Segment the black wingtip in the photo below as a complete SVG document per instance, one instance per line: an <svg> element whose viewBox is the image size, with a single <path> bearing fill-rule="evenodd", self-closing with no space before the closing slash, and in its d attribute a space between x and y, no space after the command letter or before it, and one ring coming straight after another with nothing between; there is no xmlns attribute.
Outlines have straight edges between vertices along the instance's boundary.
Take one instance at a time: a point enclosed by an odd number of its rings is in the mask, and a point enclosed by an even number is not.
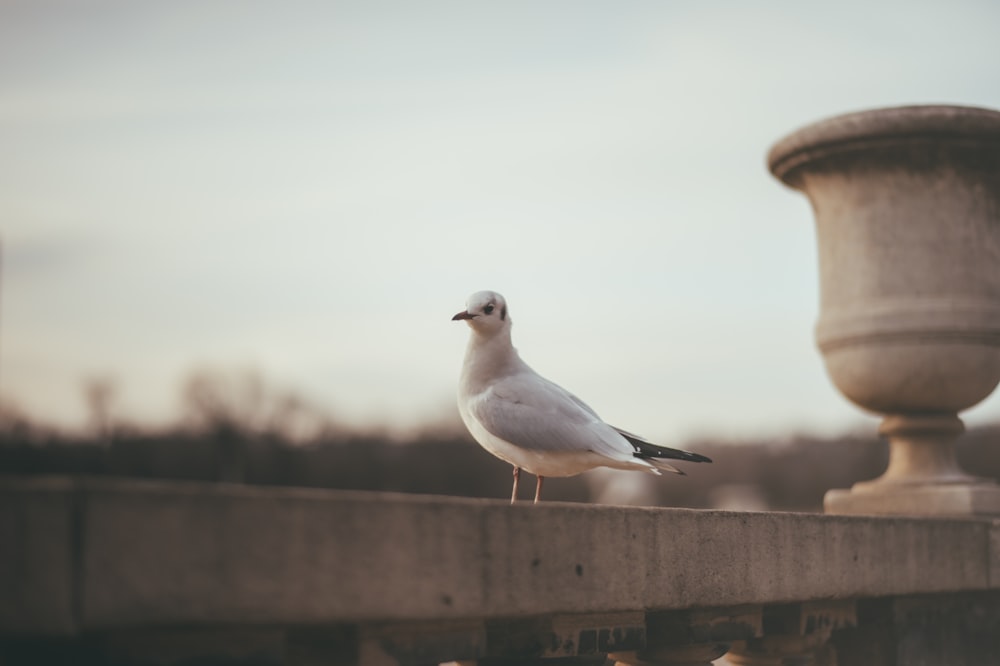
<svg viewBox="0 0 1000 666"><path fill-rule="evenodd" d="M707 463L713 463L712 459L706 456L700 454L661 447L655 449L644 447L640 447L634 454L637 458L656 458L678 460L686 462Z"/></svg>
<svg viewBox="0 0 1000 666"><path fill-rule="evenodd" d="M701 454L666 447L653 444L637 436L620 429L616 429L636 450L634 454L637 458L660 458L680 460L688 462L696 462L700 463L705 462L712 463L712 459Z"/></svg>

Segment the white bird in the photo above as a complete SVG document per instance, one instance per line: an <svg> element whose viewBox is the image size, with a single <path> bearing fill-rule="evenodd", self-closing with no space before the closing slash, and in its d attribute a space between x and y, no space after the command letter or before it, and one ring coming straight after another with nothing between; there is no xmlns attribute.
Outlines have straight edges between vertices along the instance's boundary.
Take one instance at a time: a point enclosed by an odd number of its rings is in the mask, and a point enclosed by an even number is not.
<svg viewBox="0 0 1000 666"><path fill-rule="evenodd" d="M698 462L712 462L706 456L656 445L638 436L607 424L586 404L569 392L538 374L521 359L511 340L511 319L505 298L493 291L481 291L469 296L466 309L451 318L469 324L471 332L462 368L458 392L458 406L463 421L477 442L495 456L513 465L512 504L516 498L521 469L537 476L535 503L539 501L544 477L572 476L597 467L647 471L658 475L662 471L685 474L664 459Z"/></svg>

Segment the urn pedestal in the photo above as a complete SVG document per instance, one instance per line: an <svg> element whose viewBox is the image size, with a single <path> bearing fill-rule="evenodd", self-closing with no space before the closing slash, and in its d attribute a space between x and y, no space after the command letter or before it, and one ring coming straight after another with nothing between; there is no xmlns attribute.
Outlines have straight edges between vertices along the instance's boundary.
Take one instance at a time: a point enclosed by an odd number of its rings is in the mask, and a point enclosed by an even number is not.
<svg viewBox="0 0 1000 666"><path fill-rule="evenodd" d="M769 167L776 178L810 198L816 223L820 274L820 312L815 337L832 381L851 402L885 417L879 430L890 442L890 463L881 478L826 493L825 506L827 513L947 515L1000 514L1000 485L965 474L955 462L954 441L964 429L958 414L989 396L1000 380L1000 111L954 106L917 106L875 110L839 116L806 127L779 141L769 153Z"/></svg>

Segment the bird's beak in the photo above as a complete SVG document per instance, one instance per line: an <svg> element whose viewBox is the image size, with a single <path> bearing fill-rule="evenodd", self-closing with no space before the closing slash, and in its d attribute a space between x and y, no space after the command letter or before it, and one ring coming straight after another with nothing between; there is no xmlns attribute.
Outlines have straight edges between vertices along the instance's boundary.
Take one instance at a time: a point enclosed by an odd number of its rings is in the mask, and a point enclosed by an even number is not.
<svg viewBox="0 0 1000 666"><path fill-rule="evenodd" d="M473 319L476 315L472 314L467 311L462 311L452 316L452 321L467 320Z"/></svg>

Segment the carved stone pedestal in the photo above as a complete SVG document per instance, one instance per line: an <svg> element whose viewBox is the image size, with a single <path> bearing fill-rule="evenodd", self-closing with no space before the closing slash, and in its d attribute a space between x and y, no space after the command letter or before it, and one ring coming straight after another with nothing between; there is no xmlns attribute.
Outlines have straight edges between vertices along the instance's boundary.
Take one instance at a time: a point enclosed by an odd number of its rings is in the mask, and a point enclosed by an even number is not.
<svg viewBox="0 0 1000 666"><path fill-rule="evenodd" d="M968 475L960 469L955 458L953 441L965 430L961 420L952 415L910 416L895 415L885 418L878 431L889 439L890 459L886 472L877 479L857 483L849 490L831 490L825 495L824 505L827 513L842 514L981 515L1000 515L1000 487L994 481Z"/></svg>

